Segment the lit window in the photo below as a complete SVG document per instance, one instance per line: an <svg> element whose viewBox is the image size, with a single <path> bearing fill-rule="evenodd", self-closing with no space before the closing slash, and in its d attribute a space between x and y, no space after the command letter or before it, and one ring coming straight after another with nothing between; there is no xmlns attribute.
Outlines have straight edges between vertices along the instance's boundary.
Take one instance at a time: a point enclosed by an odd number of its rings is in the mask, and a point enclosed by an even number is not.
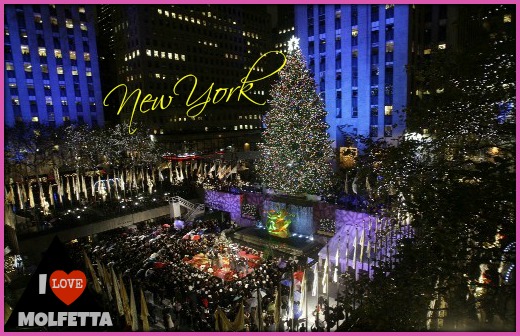
<svg viewBox="0 0 520 336"><path fill-rule="evenodd" d="M147 49L146 52L146 54L147 56L151 56L152 55L151 50Z"/></svg>
<svg viewBox="0 0 520 336"><path fill-rule="evenodd" d="M239 128L242 129L243 129L243 125L240 125Z"/></svg>
<svg viewBox="0 0 520 336"><path fill-rule="evenodd" d="M158 9L158 13L161 14L162 14L162 9Z"/></svg>
<svg viewBox="0 0 520 336"><path fill-rule="evenodd" d="M45 96L46 101L46 105L53 105L52 101L52 97L47 96L46 98Z"/></svg>
<svg viewBox="0 0 520 336"><path fill-rule="evenodd" d="M90 61L90 54L88 53L84 53L84 60L86 61Z"/></svg>
<svg viewBox="0 0 520 336"><path fill-rule="evenodd" d="M195 23L195 20L192 16L190 21L193 23Z"/></svg>
<svg viewBox="0 0 520 336"><path fill-rule="evenodd" d="M58 66L57 69L57 74L63 74L63 67L62 66Z"/></svg>
<svg viewBox="0 0 520 336"><path fill-rule="evenodd" d="M159 52L156 50L154 50L154 57L159 57Z"/></svg>
<svg viewBox="0 0 520 336"><path fill-rule="evenodd" d="M425 49L424 52L425 55L427 55L431 54L431 49Z"/></svg>
<svg viewBox="0 0 520 336"><path fill-rule="evenodd" d="M35 23L42 23L42 19L40 15L35 15L34 19Z"/></svg>
<svg viewBox="0 0 520 336"><path fill-rule="evenodd" d="M175 60L179 60L179 55L176 53L174 54Z"/></svg>
<svg viewBox="0 0 520 336"><path fill-rule="evenodd" d="M198 19L196 20L197 24L201 25L200 24L200 19Z"/></svg>
<svg viewBox="0 0 520 336"><path fill-rule="evenodd" d="M63 106L67 106L68 104L67 100L65 99L67 98L62 97L61 102L61 103Z"/></svg>
<svg viewBox="0 0 520 336"><path fill-rule="evenodd" d="M173 56L171 52L168 52L168 59L172 59Z"/></svg>
<svg viewBox="0 0 520 336"><path fill-rule="evenodd" d="M29 63L24 63L24 71L27 72L32 72L32 65Z"/></svg>
<svg viewBox="0 0 520 336"><path fill-rule="evenodd" d="M78 13L85 13L85 8L83 7L79 7L78 11L80 12Z"/></svg>
<svg viewBox="0 0 520 336"><path fill-rule="evenodd" d="M446 49L446 45L444 42L443 44L439 44L438 47L438 48L442 50Z"/></svg>
<svg viewBox="0 0 520 336"><path fill-rule="evenodd" d="M157 74L156 72L155 77L159 79L161 78L161 75L158 73Z"/></svg>
<svg viewBox="0 0 520 336"><path fill-rule="evenodd" d="M71 19L66 19L66 27L70 29L74 28L73 27L73 23Z"/></svg>
<svg viewBox="0 0 520 336"><path fill-rule="evenodd" d="M55 49L54 52L55 57L59 59L60 58L62 58L62 53L60 49Z"/></svg>
<svg viewBox="0 0 520 336"><path fill-rule="evenodd" d="M51 24L54 25L58 25L58 21L56 17L51 17L50 20Z"/></svg>
<svg viewBox="0 0 520 336"><path fill-rule="evenodd" d="M392 114L393 108L393 106L391 105L389 106L385 106L385 115L387 115L387 116Z"/></svg>
<svg viewBox="0 0 520 336"><path fill-rule="evenodd" d="M86 24L82 22L81 24L80 22L80 29L84 31L88 31L86 30L88 29Z"/></svg>
<svg viewBox="0 0 520 336"><path fill-rule="evenodd" d="M387 53L389 52L393 52L394 50L394 43L392 42L387 42L386 45L386 49L385 49Z"/></svg>
<svg viewBox="0 0 520 336"><path fill-rule="evenodd" d="M90 71L86 71L86 75L87 77L91 77L92 76L92 72Z"/></svg>
<svg viewBox="0 0 520 336"><path fill-rule="evenodd" d="M140 56L140 51L138 50L136 50L136 56Z"/></svg>
<svg viewBox="0 0 520 336"><path fill-rule="evenodd" d="M181 60L184 61L185 61L185 55L183 55L185 54L181 55Z"/></svg>
<svg viewBox="0 0 520 336"><path fill-rule="evenodd" d="M41 72L44 73L48 73L48 68L47 64L42 64L40 65L41 69Z"/></svg>
<svg viewBox="0 0 520 336"><path fill-rule="evenodd" d="M357 37L358 35L358 29L356 28L352 28L352 37Z"/></svg>
<svg viewBox="0 0 520 336"><path fill-rule="evenodd" d="M176 18L176 13L172 13L172 18Z"/></svg>
<svg viewBox="0 0 520 336"><path fill-rule="evenodd" d="M24 54L29 54L29 47L26 45L21 45L21 53Z"/></svg>
<svg viewBox="0 0 520 336"><path fill-rule="evenodd" d="M179 14L178 17L181 21L183 18L182 14Z"/></svg>
<svg viewBox="0 0 520 336"><path fill-rule="evenodd" d="M31 121L34 122L39 122L39 118L37 117L32 117Z"/></svg>
<svg viewBox="0 0 520 336"><path fill-rule="evenodd" d="M512 15L510 14L505 14L503 18L503 22L506 23L511 23L512 21Z"/></svg>
<svg viewBox="0 0 520 336"><path fill-rule="evenodd" d="M234 130L237 130L239 128L236 126L234 126Z"/></svg>
<svg viewBox="0 0 520 336"><path fill-rule="evenodd" d="M387 10L392 8L395 6L392 4L387 4L386 6L385 4L385 9L387 9Z"/></svg>
<svg viewBox="0 0 520 336"><path fill-rule="evenodd" d="M169 11L165 11L165 14L168 18L169 16Z"/></svg>
<svg viewBox="0 0 520 336"><path fill-rule="evenodd" d="M78 74L78 72L77 67L72 67L72 75L77 76Z"/></svg>
<svg viewBox="0 0 520 336"><path fill-rule="evenodd" d="M164 58L162 59L166 58L166 53L165 52L161 52L161 58Z"/></svg>
<svg viewBox="0 0 520 336"><path fill-rule="evenodd" d="M76 60L76 52L74 51L70 51L69 54L69 56L71 60Z"/></svg>
<svg viewBox="0 0 520 336"><path fill-rule="evenodd" d="M12 104L15 105L20 105L19 99L18 96L13 96L12 99Z"/></svg>

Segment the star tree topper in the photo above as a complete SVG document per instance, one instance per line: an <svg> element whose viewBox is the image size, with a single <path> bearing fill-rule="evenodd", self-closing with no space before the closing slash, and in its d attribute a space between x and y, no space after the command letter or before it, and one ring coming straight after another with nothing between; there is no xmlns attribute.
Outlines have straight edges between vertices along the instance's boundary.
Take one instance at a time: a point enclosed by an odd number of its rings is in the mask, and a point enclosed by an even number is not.
<svg viewBox="0 0 520 336"><path fill-rule="evenodd" d="M301 40L293 35L289 41L288 44L288 49L289 53L290 53L299 49L299 41Z"/></svg>

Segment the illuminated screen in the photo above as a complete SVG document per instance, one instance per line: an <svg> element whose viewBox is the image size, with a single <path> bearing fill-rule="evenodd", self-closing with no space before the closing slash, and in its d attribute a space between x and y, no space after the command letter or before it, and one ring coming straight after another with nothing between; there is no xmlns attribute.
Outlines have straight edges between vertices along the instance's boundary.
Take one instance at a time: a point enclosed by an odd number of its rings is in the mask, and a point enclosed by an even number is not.
<svg viewBox="0 0 520 336"><path fill-rule="evenodd" d="M288 217L293 217L293 215L288 213L285 209L275 211L277 210L269 210L267 213L267 222L266 224L268 232L271 235L283 238L288 238L290 234L289 233L289 227L291 223L291 219Z"/></svg>

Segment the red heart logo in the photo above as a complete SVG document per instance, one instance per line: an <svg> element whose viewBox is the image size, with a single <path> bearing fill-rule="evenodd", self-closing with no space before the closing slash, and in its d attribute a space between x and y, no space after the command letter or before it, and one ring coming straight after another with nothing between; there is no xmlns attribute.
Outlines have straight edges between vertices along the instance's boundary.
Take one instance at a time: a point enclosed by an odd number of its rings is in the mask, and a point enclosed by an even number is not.
<svg viewBox="0 0 520 336"><path fill-rule="evenodd" d="M55 295L64 303L67 305L71 304L82 294L86 287L86 278L85 274L81 271L75 270L68 274L61 270L57 270L50 275L49 282L50 286Z"/></svg>

